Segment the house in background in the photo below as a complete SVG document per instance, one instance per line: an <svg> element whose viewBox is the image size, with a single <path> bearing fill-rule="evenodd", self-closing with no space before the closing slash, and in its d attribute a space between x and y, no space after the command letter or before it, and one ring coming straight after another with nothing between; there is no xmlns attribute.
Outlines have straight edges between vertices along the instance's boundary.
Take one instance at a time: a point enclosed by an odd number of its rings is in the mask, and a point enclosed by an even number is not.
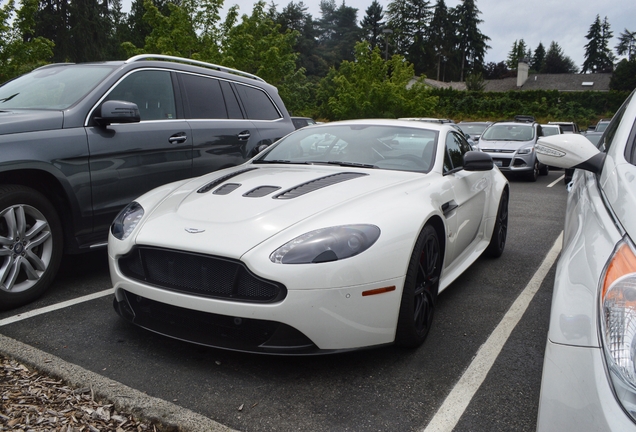
<svg viewBox="0 0 636 432"><path fill-rule="evenodd" d="M610 85L611 73L582 74L535 74L529 75L529 68L528 64L524 62L519 62L517 77L506 78L495 80L485 80L485 86L484 91L489 92L498 92L532 90L554 90L566 92L569 91L610 91ZM466 90L466 86L464 82L451 82L447 83L429 79L425 79L425 83L430 86L436 88L452 88L456 90Z"/></svg>

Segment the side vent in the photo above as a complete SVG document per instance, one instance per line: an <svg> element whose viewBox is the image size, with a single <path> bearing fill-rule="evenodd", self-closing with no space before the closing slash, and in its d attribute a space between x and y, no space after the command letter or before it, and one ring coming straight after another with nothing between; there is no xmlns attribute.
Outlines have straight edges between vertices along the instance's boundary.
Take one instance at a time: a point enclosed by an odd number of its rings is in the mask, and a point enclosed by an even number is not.
<svg viewBox="0 0 636 432"><path fill-rule="evenodd" d="M218 178L214 180L202 187L196 192L200 193L204 193L208 192L213 189L217 186L230 179L244 173L254 170L259 169L255 167L251 167L245 169L233 172L226 175Z"/></svg>
<svg viewBox="0 0 636 432"><path fill-rule="evenodd" d="M339 183L360 177L370 175L365 173L344 172L319 178L294 187L274 196L273 199L292 199L317 190L326 187Z"/></svg>
<svg viewBox="0 0 636 432"><path fill-rule="evenodd" d="M263 197L280 189L282 187L276 186L261 186L247 192L242 196L247 197L251 197L255 198L259 197Z"/></svg>

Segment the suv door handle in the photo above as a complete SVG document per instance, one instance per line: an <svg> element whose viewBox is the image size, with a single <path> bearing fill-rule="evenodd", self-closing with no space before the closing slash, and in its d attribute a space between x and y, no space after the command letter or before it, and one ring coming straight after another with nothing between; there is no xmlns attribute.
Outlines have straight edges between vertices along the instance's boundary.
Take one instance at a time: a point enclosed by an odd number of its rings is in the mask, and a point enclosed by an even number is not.
<svg viewBox="0 0 636 432"><path fill-rule="evenodd" d="M251 135L249 131L250 130L246 130L241 132L238 134L238 139L243 141L249 139Z"/></svg>
<svg viewBox="0 0 636 432"><path fill-rule="evenodd" d="M168 139L169 143L174 144L179 144L183 143L187 140L187 136L185 132L181 132L173 135Z"/></svg>

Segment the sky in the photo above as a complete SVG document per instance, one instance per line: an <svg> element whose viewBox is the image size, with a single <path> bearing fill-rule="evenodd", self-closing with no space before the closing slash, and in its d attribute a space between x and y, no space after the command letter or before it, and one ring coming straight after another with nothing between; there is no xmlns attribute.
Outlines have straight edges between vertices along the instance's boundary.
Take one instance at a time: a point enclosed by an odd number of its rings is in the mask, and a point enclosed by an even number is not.
<svg viewBox="0 0 636 432"><path fill-rule="evenodd" d="M498 62L506 60L515 40L523 39L533 52L541 42L547 51L552 41L557 41L564 54L572 59L581 70L585 54L585 45L589 42L585 37L598 14L602 22L606 16L614 36L608 45L613 51L618 42L618 38L625 29L636 32L636 1L632 0L494 0L476 0L476 6L481 12L480 31L491 39L488 43L491 47L486 53L484 62ZM225 0L224 11L234 4L238 5L240 14L251 14L255 0ZM344 0L346 5L358 9L358 22L363 19L372 0ZM321 0L303 0L313 18L318 20L321 16L319 5ZM274 0L280 12L291 0ZM444 0L448 8L458 6L459 0ZM385 10L390 0L378 0ZM337 5L342 4L342 0L336 0ZM431 4L436 4L436 0L431 0ZM272 0L266 0L269 5Z"/></svg>

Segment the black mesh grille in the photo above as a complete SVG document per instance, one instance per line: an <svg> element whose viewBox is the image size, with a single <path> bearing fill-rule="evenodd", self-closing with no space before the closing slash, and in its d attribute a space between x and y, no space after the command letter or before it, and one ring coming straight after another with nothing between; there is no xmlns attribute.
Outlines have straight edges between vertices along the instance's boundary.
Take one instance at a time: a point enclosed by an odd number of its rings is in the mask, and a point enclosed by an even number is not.
<svg viewBox="0 0 636 432"><path fill-rule="evenodd" d="M226 259L210 256L156 248L140 247L129 254L119 259L119 265L123 274L130 278L160 287L201 296L255 302L274 302L282 300L286 295L286 290L283 285L256 277L239 261Z"/></svg>

